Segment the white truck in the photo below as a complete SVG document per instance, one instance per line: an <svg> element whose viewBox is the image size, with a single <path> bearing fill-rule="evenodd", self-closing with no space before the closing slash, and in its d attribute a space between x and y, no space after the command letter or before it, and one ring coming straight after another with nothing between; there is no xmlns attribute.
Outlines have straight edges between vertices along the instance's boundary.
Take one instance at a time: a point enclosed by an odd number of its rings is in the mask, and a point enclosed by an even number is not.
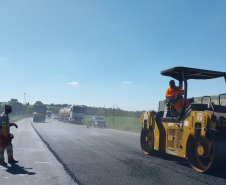
<svg viewBox="0 0 226 185"><path fill-rule="evenodd" d="M86 111L86 106L82 105L71 105L66 107L65 107L61 109L60 109L59 113L58 118L60 121L65 122L79 124L84 124Z"/></svg>

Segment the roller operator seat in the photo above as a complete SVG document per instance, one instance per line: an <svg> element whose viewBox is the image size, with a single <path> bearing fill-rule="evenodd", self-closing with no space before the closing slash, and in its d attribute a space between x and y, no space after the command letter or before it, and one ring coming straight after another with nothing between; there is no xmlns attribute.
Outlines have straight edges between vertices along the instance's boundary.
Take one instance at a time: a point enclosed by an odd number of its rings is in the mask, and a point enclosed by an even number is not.
<svg viewBox="0 0 226 185"><path fill-rule="evenodd" d="M177 117L179 114L174 107L173 105L172 107L173 103L176 103L180 98L184 98L183 97L181 94L177 94L175 97L167 98L166 98L164 102L166 103L166 105L163 117Z"/></svg>

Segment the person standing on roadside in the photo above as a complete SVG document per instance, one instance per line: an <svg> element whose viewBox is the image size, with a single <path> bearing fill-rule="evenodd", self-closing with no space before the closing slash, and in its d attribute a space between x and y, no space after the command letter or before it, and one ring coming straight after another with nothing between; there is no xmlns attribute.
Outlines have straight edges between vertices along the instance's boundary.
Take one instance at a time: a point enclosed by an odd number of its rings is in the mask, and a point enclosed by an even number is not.
<svg viewBox="0 0 226 185"><path fill-rule="evenodd" d="M10 126L14 126L17 128L18 128L17 124L13 123L10 123L9 120L8 114L12 112L12 107L8 105L5 105L5 111L1 114L0 119L0 165L7 165L7 164L4 159L4 153L5 149L7 151L8 159L8 163L12 164L17 163L19 162L15 160L14 161L13 154L13 147L11 141L14 135L10 134Z"/></svg>

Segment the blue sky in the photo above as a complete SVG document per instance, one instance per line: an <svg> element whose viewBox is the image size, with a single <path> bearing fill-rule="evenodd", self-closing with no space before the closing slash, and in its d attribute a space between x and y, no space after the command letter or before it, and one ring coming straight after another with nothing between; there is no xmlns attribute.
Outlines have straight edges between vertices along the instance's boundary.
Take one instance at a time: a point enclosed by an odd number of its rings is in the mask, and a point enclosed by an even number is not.
<svg viewBox="0 0 226 185"><path fill-rule="evenodd" d="M27 1L18 0L14 1L2 0L0 4L0 50L1 84L0 101L7 101L12 98L16 98L23 103L23 94L26 93L26 101L32 103L40 99L43 103L56 103L83 104L88 106L111 107L116 103L118 108L126 110L157 110L159 100L163 100L165 91L168 87L168 83L171 78L160 75L160 71L176 66L182 66L221 71L226 71L226 1L192 0L163 0L159 1L155 0L107 0L33 0ZM188 80L189 87L188 96L211 95L225 93L226 86L223 78L212 80Z"/></svg>

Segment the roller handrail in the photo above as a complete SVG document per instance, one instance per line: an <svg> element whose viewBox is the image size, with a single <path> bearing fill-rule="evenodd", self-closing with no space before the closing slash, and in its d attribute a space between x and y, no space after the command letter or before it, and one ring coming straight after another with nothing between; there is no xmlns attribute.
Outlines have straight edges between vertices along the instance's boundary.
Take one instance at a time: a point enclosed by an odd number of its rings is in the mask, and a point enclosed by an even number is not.
<svg viewBox="0 0 226 185"><path fill-rule="evenodd" d="M203 96L201 99L201 104L203 104L203 98L205 97L209 97L210 101L211 104L211 96Z"/></svg>
<svg viewBox="0 0 226 185"><path fill-rule="evenodd" d="M219 94L219 106L220 104L220 96L225 95L226 95L226 93L222 93L224 94Z"/></svg>
<svg viewBox="0 0 226 185"><path fill-rule="evenodd" d="M182 70L182 75L184 83L184 96L183 103L179 117L179 121L183 120L182 119L183 113L184 112L187 99L187 83L186 70Z"/></svg>

